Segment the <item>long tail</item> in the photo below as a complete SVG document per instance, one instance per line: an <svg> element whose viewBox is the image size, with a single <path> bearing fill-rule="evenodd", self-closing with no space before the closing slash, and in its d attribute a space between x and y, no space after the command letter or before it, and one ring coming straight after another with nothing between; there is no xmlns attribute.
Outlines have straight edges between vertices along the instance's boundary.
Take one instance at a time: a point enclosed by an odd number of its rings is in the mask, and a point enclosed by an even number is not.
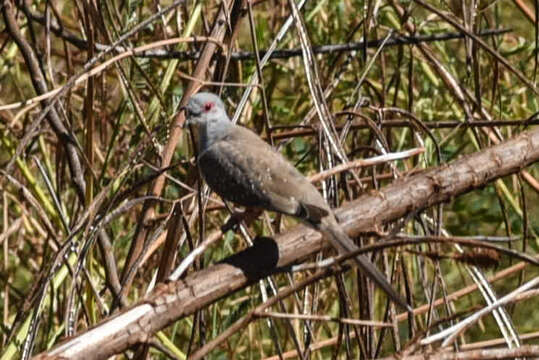
<svg viewBox="0 0 539 360"><path fill-rule="evenodd" d="M375 265L364 255L357 255L354 259L363 272L378 285L381 289L385 291L391 299L409 312L412 311L411 307L401 295L395 291L381 271L377 269ZM347 253L358 250L358 248L355 244L342 229L341 227L332 216L328 216L316 227L331 243L340 253Z"/></svg>

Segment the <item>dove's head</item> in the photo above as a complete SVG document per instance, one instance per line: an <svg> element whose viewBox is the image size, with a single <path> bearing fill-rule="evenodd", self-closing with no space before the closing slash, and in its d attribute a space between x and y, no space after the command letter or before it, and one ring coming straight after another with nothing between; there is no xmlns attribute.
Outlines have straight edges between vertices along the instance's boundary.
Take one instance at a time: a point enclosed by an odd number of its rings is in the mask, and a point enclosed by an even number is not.
<svg viewBox="0 0 539 360"><path fill-rule="evenodd" d="M223 101L215 94L206 92L200 92L190 98L187 105L185 106L187 125L209 125L207 124L223 121L230 122L225 110Z"/></svg>
<svg viewBox="0 0 539 360"><path fill-rule="evenodd" d="M227 135L234 127L225 110L222 100L216 95L212 93L202 92L193 96L189 99L188 104L184 108L186 112L186 125L192 125L196 128L195 133L199 147L199 151L202 152L214 143Z"/></svg>

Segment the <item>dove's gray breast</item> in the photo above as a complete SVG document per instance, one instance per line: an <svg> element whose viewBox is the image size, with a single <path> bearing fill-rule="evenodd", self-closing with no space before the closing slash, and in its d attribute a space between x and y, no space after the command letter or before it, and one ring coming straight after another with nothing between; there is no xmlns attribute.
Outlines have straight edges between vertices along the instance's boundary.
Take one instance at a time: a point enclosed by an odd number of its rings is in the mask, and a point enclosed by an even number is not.
<svg viewBox="0 0 539 360"><path fill-rule="evenodd" d="M199 156L198 163L201 173L210 188L226 200L231 201L240 205L250 207L268 207L270 202L268 197L262 189L260 179L253 173L252 169L256 167L253 157L244 155L240 149L227 141L229 139L223 139L211 146Z"/></svg>

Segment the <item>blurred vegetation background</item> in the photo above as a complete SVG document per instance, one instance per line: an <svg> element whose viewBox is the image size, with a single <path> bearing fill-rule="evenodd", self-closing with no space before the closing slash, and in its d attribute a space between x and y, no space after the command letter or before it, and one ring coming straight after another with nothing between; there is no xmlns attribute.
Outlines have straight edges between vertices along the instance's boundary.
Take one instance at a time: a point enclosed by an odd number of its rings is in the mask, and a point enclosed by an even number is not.
<svg viewBox="0 0 539 360"><path fill-rule="evenodd" d="M240 122L271 142L307 176L339 163L321 133L309 84L297 25L288 26L276 49L296 51L278 53L262 68L253 51L269 49L292 12L288 0L237 1L230 9L227 1L184 1L140 28L141 23L171 5L173 1L7 0L0 5L3 15L0 25L0 295L2 359L27 357L42 351L109 316L115 310L139 300L151 289L164 252L177 253L176 266L204 237L225 223L231 214L214 194L203 211L197 211L199 179L193 160L193 146L188 130L178 130L180 103L189 85L221 93L232 117L246 89L253 89L248 102L238 112ZM321 188L333 207L383 187L401 177L474 153L538 124L537 72L537 2L455 0L440 2L398 1L318 0L299 4L317 66L316 86L323 90L349 160L424 146L421 156L356 171L363 188L349 174L328 179ZM442 222L437 224L437 208L412 215L405 223L384 228L412 235L481 236L530 255L537 254L539 226L539 167L533 164L524 174L509 176L444 204ZM316 359L384 356L402 349L411 340L406 321L401 321L396 331L351 326L336 322L274 319L256 319L208 355L208 359L262 359L314 345L315 349L302 357ZM381 269L399 269L395 284L404 294L404 281L408 283L416 307L474 284L466 267L473 266L451 245L423 245L384 251L376 261ZM186 357L272 294L268 281L229 296L156 334L149 358ZM367 295L358 291L359 277L355 270L321 281L287 299L271 311L388 321L385 296L371 288ZM485 305L483 298L477 291L416 317L416 331L424 331L435 321L431 334ZM537 296L506 307L517 333L529 336L523 343L539 343L539 317ZM207 267L249 246L242 235L228 231L188 272ZM460 348L482 341L501 338L500 325L490 314L459 338ZM252 235L270 235L293 226L294 220L266 213L250 225ZM175 203L181 205L187 229L174 249L163 249L166 232ZM494 291L502 296L539 273L530 266L491 284ZM226 31L201 74L192 75L214 26L222 26ZM518 262L505 254L492 264L477 269L488 277ZM308 271L274 276L275 286L283 287L306 276ZM158 194L151 193L159 169L169 165L165 188ZM130 246L145 228L144 251L137 261L131 254ZM450 22L481 38L498 56L494 56ZM163 161L164 150L179 133L170 164ZM53 89L64 89L40 103L31 99ZM263 75L259 87L246 87L259 70ZM214 22L222 6L228 7L225 23ZM70 80L95 68L91 76L73 84ZM126 50L153 44L157 45L134 55ZM176 38L186 39L162 46L156 42ZM329 51L322 45L349 45ZM361 239L366 243L377 241L375 235ZM57 123L45 110L52 107ZM352 109L358 116L338 113ZM122 43L109 47L127 34ZM121 53L122 58L106 64Z"/></svg>

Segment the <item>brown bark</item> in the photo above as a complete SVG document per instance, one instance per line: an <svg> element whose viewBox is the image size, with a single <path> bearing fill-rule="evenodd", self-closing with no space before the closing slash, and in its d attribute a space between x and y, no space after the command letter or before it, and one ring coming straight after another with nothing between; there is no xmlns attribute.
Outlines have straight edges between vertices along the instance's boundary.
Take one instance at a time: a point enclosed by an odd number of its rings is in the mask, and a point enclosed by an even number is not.
<svg viewBox="0 0 539 360"><path fill-rule="evenodd" d="M67 341L49 352L41 354L38 358L44 359L51 355L69 358L82 358L101 359L124 350L134 343L148 341L154 333L181 318L187 316L281 268L286 267L320 250L323 245L321 235L303 226L298 226L285 233L278 235L273 239L260 239L255 246L226 259L220 263L187 276L184 280L163 285L138 304ZM513 139L455 161L396 182L377 193L369 193L345 205L336 212L345 230L353 236L370 231L383 224L397 219L412 211L419 211L485 185L503 176L514 173L539 160L539 128L522 133Z"/></svg>
<svg viewBox="0 0 539 360"><path fill-rule="evenodd" d="M526 345L516 348L509 349L507 348L486 349L458 352L449 352L429 353L404 357L400 356L395 356L379 359L382 360L394 360L406 358L408 360L477 360L512 359L528 357L535 357L539 356L539 345Z"/></svg>

